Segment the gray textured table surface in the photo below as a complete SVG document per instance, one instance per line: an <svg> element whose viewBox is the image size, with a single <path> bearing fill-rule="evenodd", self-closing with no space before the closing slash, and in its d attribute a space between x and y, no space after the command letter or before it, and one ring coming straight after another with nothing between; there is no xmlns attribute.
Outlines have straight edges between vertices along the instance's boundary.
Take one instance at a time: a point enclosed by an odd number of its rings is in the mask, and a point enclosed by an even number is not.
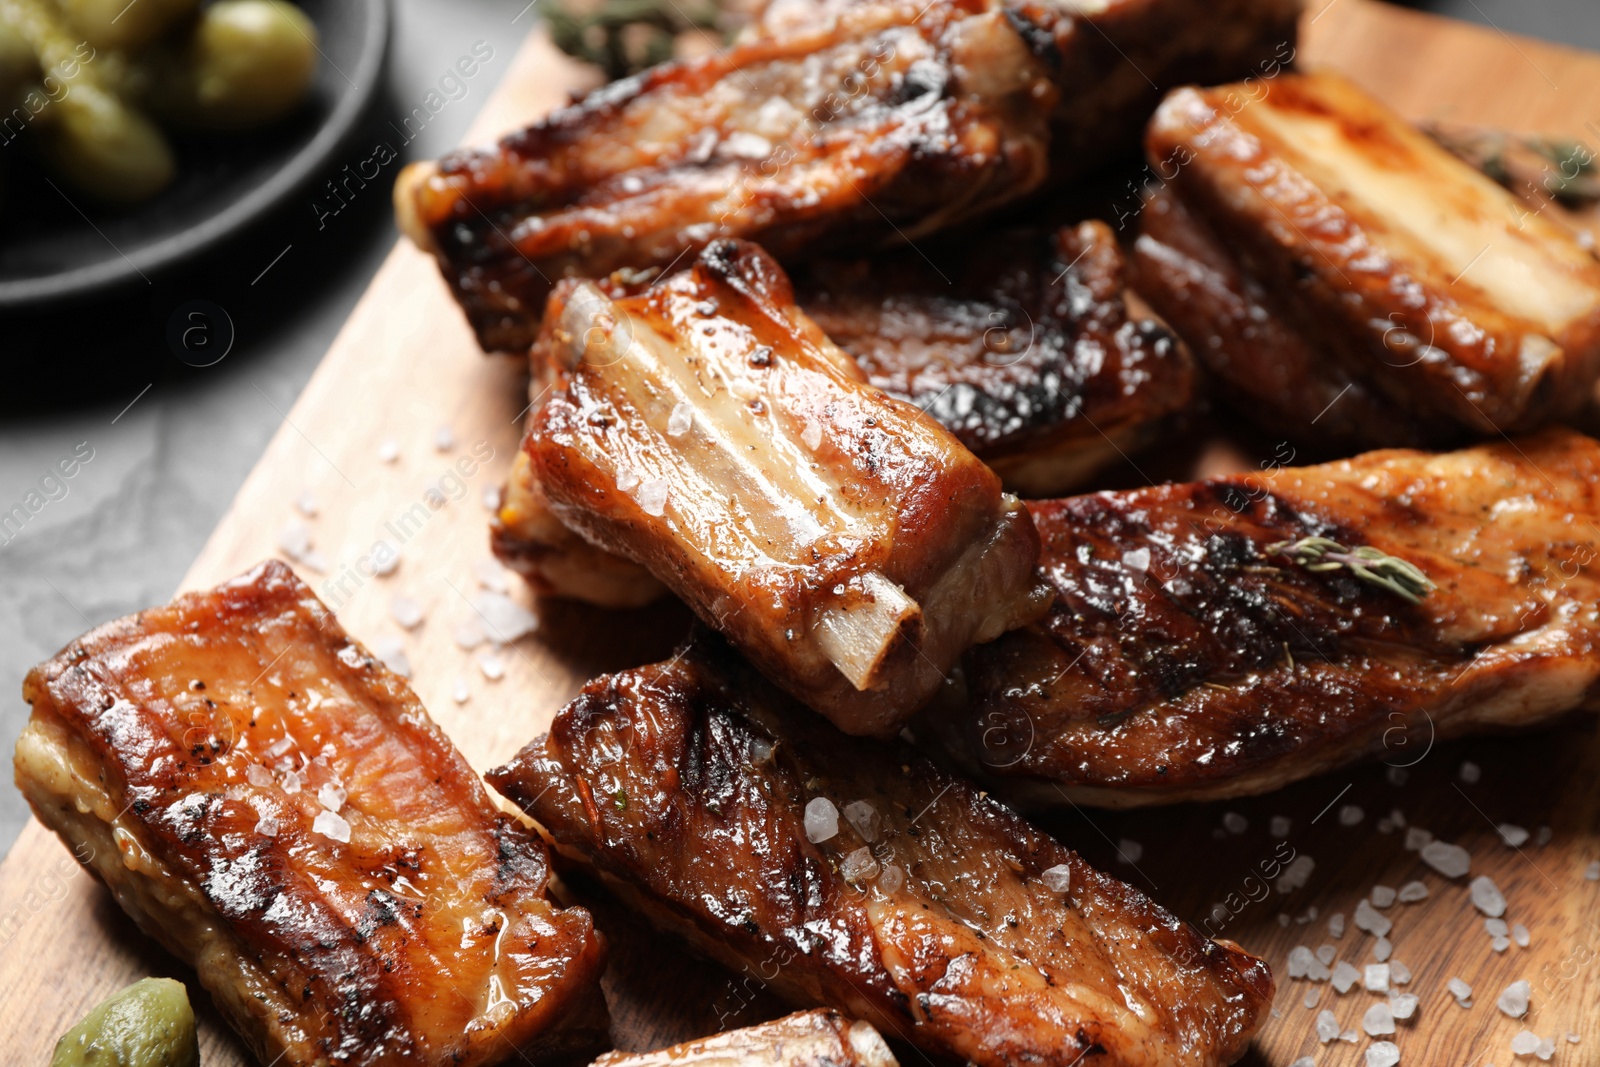
<svg viewBox="0 0 1600 1067"><path fill-rule="evenodd" d="M216 367L177 378L155 378L147 393L134 375L120 394L79 403L56 379L46 395L13 395L0 406L0 512L20 500L63 457L92 449L92 457L68 483L66 495L47 504L16 537L0 545L0 751L9 752L27 714L18 692L25 670L91 625L166 600L281 421L395 238L381 198L374 197L360 216L332 220L336 231L283 263L281 278L310 270L314 281L288 290L271 323L240 335L235 351ZM407 150L412 157L435 155L457 142L486 95L503 74L531 21L523 0L398 0L388 79L389 96L403 113L475 42L487 42L495 54L466 96L438 113ZM1413 6L1572 44L1600 48L1600 3L1595 0L1435 0ZM8 784L0 790L0 841L8 847L28 817L20 796ZM6 359L8 323L0 319L0 360Z"/></svg>

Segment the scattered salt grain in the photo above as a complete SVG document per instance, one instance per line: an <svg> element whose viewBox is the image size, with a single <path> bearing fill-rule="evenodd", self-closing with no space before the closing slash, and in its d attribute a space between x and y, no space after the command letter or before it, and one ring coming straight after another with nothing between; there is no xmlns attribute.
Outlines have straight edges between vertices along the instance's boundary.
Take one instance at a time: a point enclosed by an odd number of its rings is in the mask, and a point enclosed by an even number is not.
<svg viewBox="0 0 1600 1067"><path fill-rule="evenodd" d="M1396 808L1391 810L1389 817L1391 821L1398 828L1403 828L1407 825L1407 821L1403 813L1400 809Z"/></svg>
<svg viewBox="0 0 1600 1067"><path fill-rule="evenodd" d="M1326 964L1314 958L1310 964L1306 977L1311 981L1317 983L1326 982L1330 980L1333 973Z"/></svg>
<svg viewBox="0 0 1600 1067"><path fill-rule="evenodd" d="M680 437L688 433L693 426L694 408L686 401L680 401L672 410L667 421L666 432L669 437Z"/></svg>
<svg viewBox="0 0 1600 1067"><path fill-rule="evenodd" d="M1463 761L1460 765L1458 772L1459 779L1464 783L1473 784L1478 782L1481 777L1481 769L1477 764L1470 761Z"/></svg>
<svg viewBox="0 0 1600 1067"><path fill-rule="evenodd" d="M401 638L392 635L378 638L375 642L373 649L387 668L403 678L411 678L412 669Z"/></svg>
<svg viewBox="0 0 1600 1067"><path fill-rule="evenodd" d="M1390 834L1397 828L1390 817L1385 816L1379 818L1376 824L1376 828L1380 834Z"/></svg>
<svg viewBox="0 0 1600 1067"><path fill-rule="evenodd" d="M1507 935L1509 931L1508 925L1503 918L1492 917L1485 919L1484 924L1485 931L1492 937L1499 937Z"/></svg>
<svg viewBox="0 0 1600 1067"><path fill-rule="evenodd" d="M1364 899L1356 907L1353 920L1356 927L1378 937L1386 936L1393 927L1392 921L1372 907L1368 901Z"/></svg>
<svg viewBox="0 0 1600 1067"><path fill-rule="evenodd" d="M491 485L484 488L481 498L482 506L489 512L494 513L500 510L502 503L501 487Z"/></svg>
<svg viewBox="0 0 1600 1067"><path fill-rule="evenodd" d="M281 787L285 793L291 795L297 794L302 790L303 780L301 775L292 770L285 773L281 783Z"/></svg>
<svg viewBox="0 0 1600 1067"><path fill-rule="evenodd" d="M1422 828L1413 826L1407 828L1404 843L1405 850L1416 852L1427 846L1433 839L1432 833Z"/></svg>
<svg viewBox="0 0 1600 1067"><path fill-rule="evenodd" d="M302 490L296 499L295 506L302 514L309 518L316 517L319 509L315 499L309 490Z"/></svg>
<svg viewBox="0 0 1600 1067"><path fill-rule="evenodd" d="M1531 941L1531 936L1528 929L1525 925L1518 923L1512 929L1511 938L1520 947L1527 948Z"/></svg>
<svg viewBox="0 0 1600 1067"><path fill-rule="evenodd" d="M1579 1034L1576 1032L1569 1032L1565 1035L1567 1041L1570 1043L1575 1044L1579 1043L1581 1039Z"/></svg>
<svg viewBox="0 0 1600 1067"><path fill-rule="evenodd" d="M1400 1061L1400 1053L1398 1047L1393 1042L1385 1041L1374 1042L1367 1050L1365 1057L1366 1067L1395 1067Z"/></svg>
<svg viewBox="0 0 1600 1067"><path fill-rule="evenodd" d="M340 811L347 797L347 791L335 783L326 783L319 788L317 796L319 804L326 810L336 812Z"/></svg>
<svg viewBox="0 0 1600 1067"><path fill-rule="evenodd" d="M1333 969L1331 977L1331 984L1341 995L1347 993L1361 979L1361 973L1349 963L1341 960Z"/></svg>
<svg viewBox="0 0 1600 1067"><path fill-rule="evenodd" d="M390 613L395 622L407 630L414 629L424 621L424 612L420 603L413 598L398 594L391 599L390 608Z"/></svg>
<svg viewBox="0 0 1600 1067"><path fill-rule="evenodd" d="M1499 917L1505 913L1506 903L1503 895L1493 880L1486 875L1480 875L1472 880L1469 886L1470 897L1475 907L1486 916Z"/></svg>
<svg viewBox="0 0 1600 1067"><path fill-rule="evenodd" d="M1243 834L1247 831L1249 823L1246 817L1236 812L1227 812L1222 817L1223 828L1229 833L1235 835Z"/></svg>
<svg viewBox="0 0 1600 1067"><path fill-rule="evenodd" d="M1303 978L1307 976L1310 966L1314 962L1316 957L1310 948L1304 945L1293 948L1289 953L1287 963L1287 972L1290 978Z"/></svg>
<svg viewBox="0 0 1600 1067"><path fill-rule="evenodd" d="M1277 920L1281 928L1287 928L1290 924L1291 920L1288 914L1280 912L1277 916Z"/></svg>
<svg viewBox="0 0 1600 1067"><path fill-rule="evenodd" d="M807 424L801 434L801 440L808 449L815 451L820 447L822 436L822 430L819 422L812 421Z"/></svg>
<svg viewBox="0 0 1600 1067"><path fill-rule="evenodd" d="M1143 855L1143 847L1141 843L1130 839L1122 838L1118 843L1117 848L1120 861L1130 864L1137 864Z"/></svg>
<svg viewBox="0 0 1600 1067"><path fill-rule="evenodd" d="M283 553L292 559L298 560L312 548L311 529L303 522L295 520L286 524L279 533L278 546Z"/></svg>
<svg viewBox="0 0 1600 1067"><path fill-rule="evenodd" d="M265 836L275 837L280 829L280 824L274 816L264 814L260 816L255 828L256 832Z"/></svg>
<svg viewBox="0 0 1600 1067"><path fill-rule="evenodd" d="M1355 1044L1359 1041L1360 1037L1359 1033L1355 1030L1345 1030L1339 1036L1340 1041L1351 1044Z"/></svg>
<svg viewBox="0 0 1600 1067"><path fill-rule="evenodd" d="M615 484L618 491L629 492L641 482L642 478L638 473L628 468L620 468L615 475Z"/></svg>
<svg viewBox="0 0 1600 1067"><path fill-rule="evenodd" d="M295 743L292 737L287 734L271 744L265 751L265 755L270 759L275 760L289 752Z"/></svg>
<svg viewBox="0 0 1600 1067"><path fill-rule="evenodd" d="M1530 836L1529 831L1522 827L1512 824L1504 823L1499 825L1498 832L1507 846L1517 848L1526 843Z"/></svg>
<svg viewBox="0 0 1600 1067"><path fill-rule="evenodd" d="M1452 977L1447 984L1448 991L1458 1000L1469 1000L1472 994L1472 987L1459 977Z"/></svg>
<svg viewBox="0 0 1600 1067"><path fill-rule="evenodd" d="M1293 1062L1289 1067L1315 1067L1315 1061L1314 1057L1308 1056L1304 1056Z"/></svg>
<svg viewBox="0 0 1600 1067"><path fill-rule="evenodd" d="M1511 943L1509 938L1503 935L1495 936L1491 939L1491 947L1494 952L1499 953L1503 953L1509 949Z"/></svg>
<svg viewBox="0 0 1600 1067"><path fill-rule="evenodd" d="M658 517L664 515L670 488L669 483L663 479L652 479L641 484L634 495L641 509L647 514Z"/></svg>
<svg viewBox="0 0 1600 1067"><path fill-rule="evenodd" d="M1337 955L1337 949L1332 944L1324 944L1317 949L1315 955L1318 960L1325 965L1332 965Z"/></svg>
<svg viewBox="0 0 1600 1067"><path fill-rule="evenodd" d="M1409 772L1406 768L1397 766L1391 766L1386 773L1386 777L1391 785L1397 787L1401 787L1405 785L1409 778Z"/></svg>
<svg viewBox="0 0 1600 1067"><path fill-rule="evenodd" d="M474 563L474 577L482 588L498 593L504 594L509 592L509 583L506 570L497 560L486 558L481 558Z"/></svg>
<svg viewBox="0 0 1600 1067"><path fill-rule="evenodd" d="M1466 850L1460 846L1440 841L1431 841L1421 849L1420 855L1424 862L1440 874L1448 878L1455 878L1465 876L1470 871L1470 856Z"/></svg>
<svg viewBox="0 0 1600 1067"><path fill-rule="evenodd" d="M1535 1050L1535 1055L1542 1061L1548 1061L1553 1057L1555 1050L1555 1043L1553 1038L1546 1038L1540 1040Z"/></svg>
<svg viewBox="0 0 1600 1067"><path fill-rule="evenodd" d="M1585 870L1584 877L1590 881L1600 881L1600 860L1596 860L1591 862Z"/></svg>
<svg viewBox="0 0 1600 1067"><path fill-rule="evenodd" d="M1553 829L1547 825L1538 827L1535 836L1535 842L1537 846L1542 847L1549 844L1553 837Z"/></svg>
<svg viewBox="0 0 1600 1067"><path fill-rule="evenodd" d="M1364 812L1362 808L1356 805L1342 805L1339 811L1339 821L1342 826L1354 826L1362 822L1364 818Z"/></svg>
<svg viewBox="0 0 1600 1067"><path fill-rule="evenodd" d="M482 622L476 615L460 622L453 628L452 635L455 642L461 649L469 651L483 643L485 636Z"/></svg>
<svg viewBox="0 0 1600 1067"><path fill-rule="evenodd" d="M471 690L467 677L459 674L455 680L452 692L452 698L457 705L464 704L471 698Z"/></svg>
<svg viewBox="0 0 1600 1067"><path fill-rule="evenodd" d="M1314 1009L1320 1000L1322 990L1321 986L1314 986L1308 990L1303 999L1304 1007L1308 1010Z"/></svg>
<svg viewBox="0 0 1600 1067"><path fill-rule="evenodd" d="M246 766L246 778L250 785L257 788L267 788L275 785L275 779L272 773L265 767L258 763L252 762Z"/></svg>
<svg viewBox="0 0 1600 1067"><path fill-rule="evenodd" d="M1397 893L1397 900L1402 903L1414 903L1426 899L1430 893L1427 886L1419 880L1414 880L1402 886Z"/></svg>
<svg viewBox="0 0 1600 1067"><path fill-rule="evenodd" d="M894 893L905 885L905 875L903 869L896 865L890 864L885 866L878 880L878 887L885 892Z"/></svg>
<svg viewBox="0 0 1600 1067"><path fill-rule="evenodd" d="M1397 891L1391 887L1376 884L1369 893L1369 899L1376 908L1387 908L1395 902L1397 895Z"/></svg>
<svg viewBox="0 0 1600 1067"><path fill-rule="evenodd" d="M1529 1007L1531 992L1530 982L1524 980L1520 980L1508 986L1497 999L1497 1007L1505 1014L1513 1018L1521 1018L1526 1014Z"/></svg>
<svg viewBox="0 0 1600 1067"><path fill-rule="evenodd" d="M1395 1034L1395 1026L1391 1008L1386 1002L1379 1002L1371 1005L1363 1015L1362 1028L1368 1035L1376 1037Z"/></svg>
<svg viewBox="0 0 1600 1067"><path fill-rule="evenodd" d="M1325 1009L1319 1012L1315 1024L1315 1031L1322 1044L1328 1044L1339 1036L1340 1030L1336 1015L1330 1010Z"/></svg>
<svg viewBox="0 0 1600 1067"><path fill-rule="evenodd" d="M481 618L486 633L496 644L509 644L536 630L538 626L538 618L530 611L503 594L485 590L474 595L470 602Z"/></svg>
<svg viewBox="0 0 1600 1067"><path fill-rule="evenodd" d="M1386 962L1392 954L1392 943L1385 937L1379 937L1375 943L1373 950L1374 957L1379 963Z"/></svg>
<svg viewBox="0 0 1600 1067"><path fill-rule="evenodd" d="M1280 815L1273 815L1269 822L1269 832L1273 838L1286 838L1290 832L1292 824L1290 818Z"/></svg>
<svg viewBox="0 0 1600 1067"><path fill-rule="evenodd" d="M1389 966L1385 963L1367 964L1364 969L1363 984L1366 990L1372 992L1386 992L1389 987Z"/></svg>
<svg viewBox="0 0 1600 1067"><path fill-rule="evenodd" d="M1070 867L1064 863L1047 869L1041 872L1040 879L1046 888L1055 893L1065 893L1070 889L1071 875Z"/></svg>
<svg viewBox="0 0 1600 1067"><path fill-rule="evenodd" d="M1346 919L1344 913L1335 913L1329 917L1327 926L1330 937L1336 940L1341 939L1346 929Z"/></svg>
<svg viewBox="0 0 1600 1067"><path fill-rule="evenodd" d="M1315 863L1311 856L1301 853L1289 862L1277 879L1276 884L1278 892L1285 894L1291 893L1305 885L1314 871Z"/></svg>
<svg viewBox="0 0 1600 1067"><path fill-rule="evenodd" d="M1510 1043L1511 1051L1519 1057L1533 1055L1539 1044L1539 1039L1536 1034L1528 1030L1523 1030L1514 1036Z"/></svg>
<svg viewBox="0 0 1600 1067"><path fill-rule="evenodd" d="M1148 571L1151 560L1149 548L1141 547L1136 549L1128 550L1122 554L1121 560L1124 565L1133 570L1140 571Z"/></svg>
<svg viewBox="0 0 1600 1067"><path fill-rule="evenodd" d="M333 840L345 843L349 842L351 834L351 828L349 822L332 810L324 810L319 812L313 821L312 828L314 832Z"/></svg>
<svg viewBox="0 0 1600 1067"><path fill-rule="evenodd" d="M391 464L397 461L401 453L399 442L391 438L383 441L380 445L378 451L378 457L384 464Z"/></svg>
<svg viewBox="0 0 1600 1067"><path fill-rule="evenodd" d="M456 438L451 427L447 426L441 426L436 429L433 442L435 450L441 452L448 452L456 446Z"/></svg>
<svg viewBox="0 0 1600 1067"><path fill-rule="evenodd" d="M814 797L806 806L804 817L804 825L807 838L813 843L818 843L832 839L838 832L839 812L833 803L825 797Z"/></svg>
<svg viewBox="0 0 1600 1067"><path fill-rule="evenodd" d="M393 574L398 568L400 561L399 553L383 541L376 542L375 550L372 555L372 566L375 575L379 577L387 577Z"/></svg>
<svg viewBox="0 0 1600 1067"><path fill-rule="evenodd" d="M1412 974L1407 966L1401 961L1397 959L1391 959L1389 963L1391 983L1398 985L1410 984L1412 978Z"/></svg>
<svg viewBox="0 0 1600 1067"><path fill-rule="evenodd" d="M868 847L863 846L849 853L841 864L841 873L846 880L852 883L871 880L879 874L880 866Z"/></svg>
<svg viewBox="0 0 1600 1067"><path fill-rule="evenodd" d="M1391 993L1390 1007L1393 1018L1400 1020L1408 1019L1413 1016L1419 1004L1419 998L1416 994L1402 993Z"/></svg>
<svg viewBox="0 0 1600 1067"><path fill-rule="evenodd" d="M847 804L843 810L844 817L863 840L870 844L877 841L881 833L882 817L869 801L859 800ZM1059 869L1066 870L1065 864Z"/></svg>
<svg viewBox="0 0 1600 1067"><path fill-rule="evenodd" d="M506 669L503 659L491 649L484 649L477 654L476 659L477 666L486 679L496 683L504 677Z"/></svg>

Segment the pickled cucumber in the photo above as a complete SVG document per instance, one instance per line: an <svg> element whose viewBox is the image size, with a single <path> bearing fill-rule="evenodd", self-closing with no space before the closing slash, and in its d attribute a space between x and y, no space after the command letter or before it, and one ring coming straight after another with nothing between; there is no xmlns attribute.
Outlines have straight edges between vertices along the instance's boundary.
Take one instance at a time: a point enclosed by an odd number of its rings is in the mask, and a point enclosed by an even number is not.
<svg viewBox="0 0 1600 1067"><path fill-rule="evenodd" d="M58 1041L50 1067L198 1067L199 1055L194 1016L183 984L170 979L146 978L126 988L96 1006Z"/></svg>

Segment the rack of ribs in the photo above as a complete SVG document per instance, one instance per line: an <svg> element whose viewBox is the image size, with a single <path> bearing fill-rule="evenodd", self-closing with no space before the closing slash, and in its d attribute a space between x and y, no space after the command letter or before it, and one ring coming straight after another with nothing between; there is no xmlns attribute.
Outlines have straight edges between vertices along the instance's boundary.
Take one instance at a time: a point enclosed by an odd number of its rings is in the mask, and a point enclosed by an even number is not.
<svg viewBox="0 0 1600 1067"><path fill-rule="evenodd" d="M1026 805L1087 802L1116 807L1257 794L1365 757L1411 762L1436 739L1529 725L1573 710L1600 710L1600 444L1569 430L1440 454L1393 449L1319 466L1277 469L1192 483L1029 503L1042 539L1041 571L1055 588L1055 604L1042 620L971 653L965 665L971 704L940 719L941 732L967 763ZM1367 548L1410 565L1434 586L1401 589L1371 579ZM1305 539L1322 537L1349 550L1321 560Z"/></svg>
<svg viewBox="0 0 1600 1067"><path fill-rule="evenodd" d="M727 241L710 245L690 267L635 297L614 298L595 283L572 283L549 319L551 388L525 441L534 477L556 519L591 543L642 565L784 688L850 733L889 735L935 693L963 651L1036 617L1045 599L1034 572L1038 544L1026 511L989 469L925 413L862 382L860 369L795 307L788 280L774 261L754 245Z"/></svg>
<svg viewBox="0 0 1600 1067"><path fill-rule="evenodd" d="M749 238L786 261L825 250L906 242L989 212L1117 158L1158 101L1160 91L1195 80L1213 83L1276 68L1292 59L1297 0L1118 0L1089 6L989 0L861 0L802 9L801 17L769 21L752 38L702 58L668 63L602 88L491 146L464 150L405 170L394 190L398 225L422 248L434 255L485 350L521 351L533 342L550 289L563 277L603 278L619 270L666 269L718 238Z"/></svg>
<svg viewBox="0 0 1600 1067"><path fill-rule="evenodd" d="M937 1056L989 1067L1018 1064L1215 1065L1237 1060L1269 1009L1274 986L1266 965L1229 942L1208 940L1130 887L1103 874L991 798L905 748L843 735L787 698L713 637L702 635L672 660L596 679L556 717L550 731L488 777L497 790L523 807L553 838L561 857L591 868L628 906L714 960L751 975L797 1006L829 1005Z"/></svg>
<svg viewBox="0 0 1600 1067"><path fill-rule="evenodd" d="M1586 403L1600 369L1600 266L1567 229L1526 210L1520 201L1341 77L1285 74L1270 82L1174 91L1158 109L1147 130L1147 154L1165 184L1155 192L1136 247L1141 291L1252 415L1298 440L1360 446L1435 443L1539 428Z"/></svg>
<svg viewBox="0 0 1600 1067"><path fill-rule="evenodd" d="M604 1043L607 1014L598 989L604 948L587 911L558 908L547 899L548 856L542 841L497 809L482 783L402 681L356 644L286 565L271 561L229 583L94 629L29 674L23 692L34 710L14 753L17 783L39 819L69 845L144 931L193 967L216 1005L261 1063L292 1065L482 1065L581 1052Z"/></svg>

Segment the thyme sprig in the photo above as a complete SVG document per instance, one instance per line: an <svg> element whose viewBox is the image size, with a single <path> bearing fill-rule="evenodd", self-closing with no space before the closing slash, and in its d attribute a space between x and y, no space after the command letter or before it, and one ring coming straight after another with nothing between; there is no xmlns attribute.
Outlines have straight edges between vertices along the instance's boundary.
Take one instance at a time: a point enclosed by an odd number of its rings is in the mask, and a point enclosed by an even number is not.
<svg viewBox="0 0 1600 1067"><path fill-rule="evenodd" d="M1437 586L1417 567L1408 561L1370 546L1360 546L1352 549L1328 538L1313 536L1294 541L1280 541L1266 546L1265 553L1270 556L1282 555L1308 571L1318 573L1346 569L1355 577L1384 589L1416 605Z"/></svg>
<svg viewBox="0 0 1600 1067"><path fill-rule="evenodd" d="M548 0L540 6L556 46L571 56L600 66L609 81L624 77L673 58L675 37L692 30L707 31L717 28L721 9L717 0Z"/></svg>

